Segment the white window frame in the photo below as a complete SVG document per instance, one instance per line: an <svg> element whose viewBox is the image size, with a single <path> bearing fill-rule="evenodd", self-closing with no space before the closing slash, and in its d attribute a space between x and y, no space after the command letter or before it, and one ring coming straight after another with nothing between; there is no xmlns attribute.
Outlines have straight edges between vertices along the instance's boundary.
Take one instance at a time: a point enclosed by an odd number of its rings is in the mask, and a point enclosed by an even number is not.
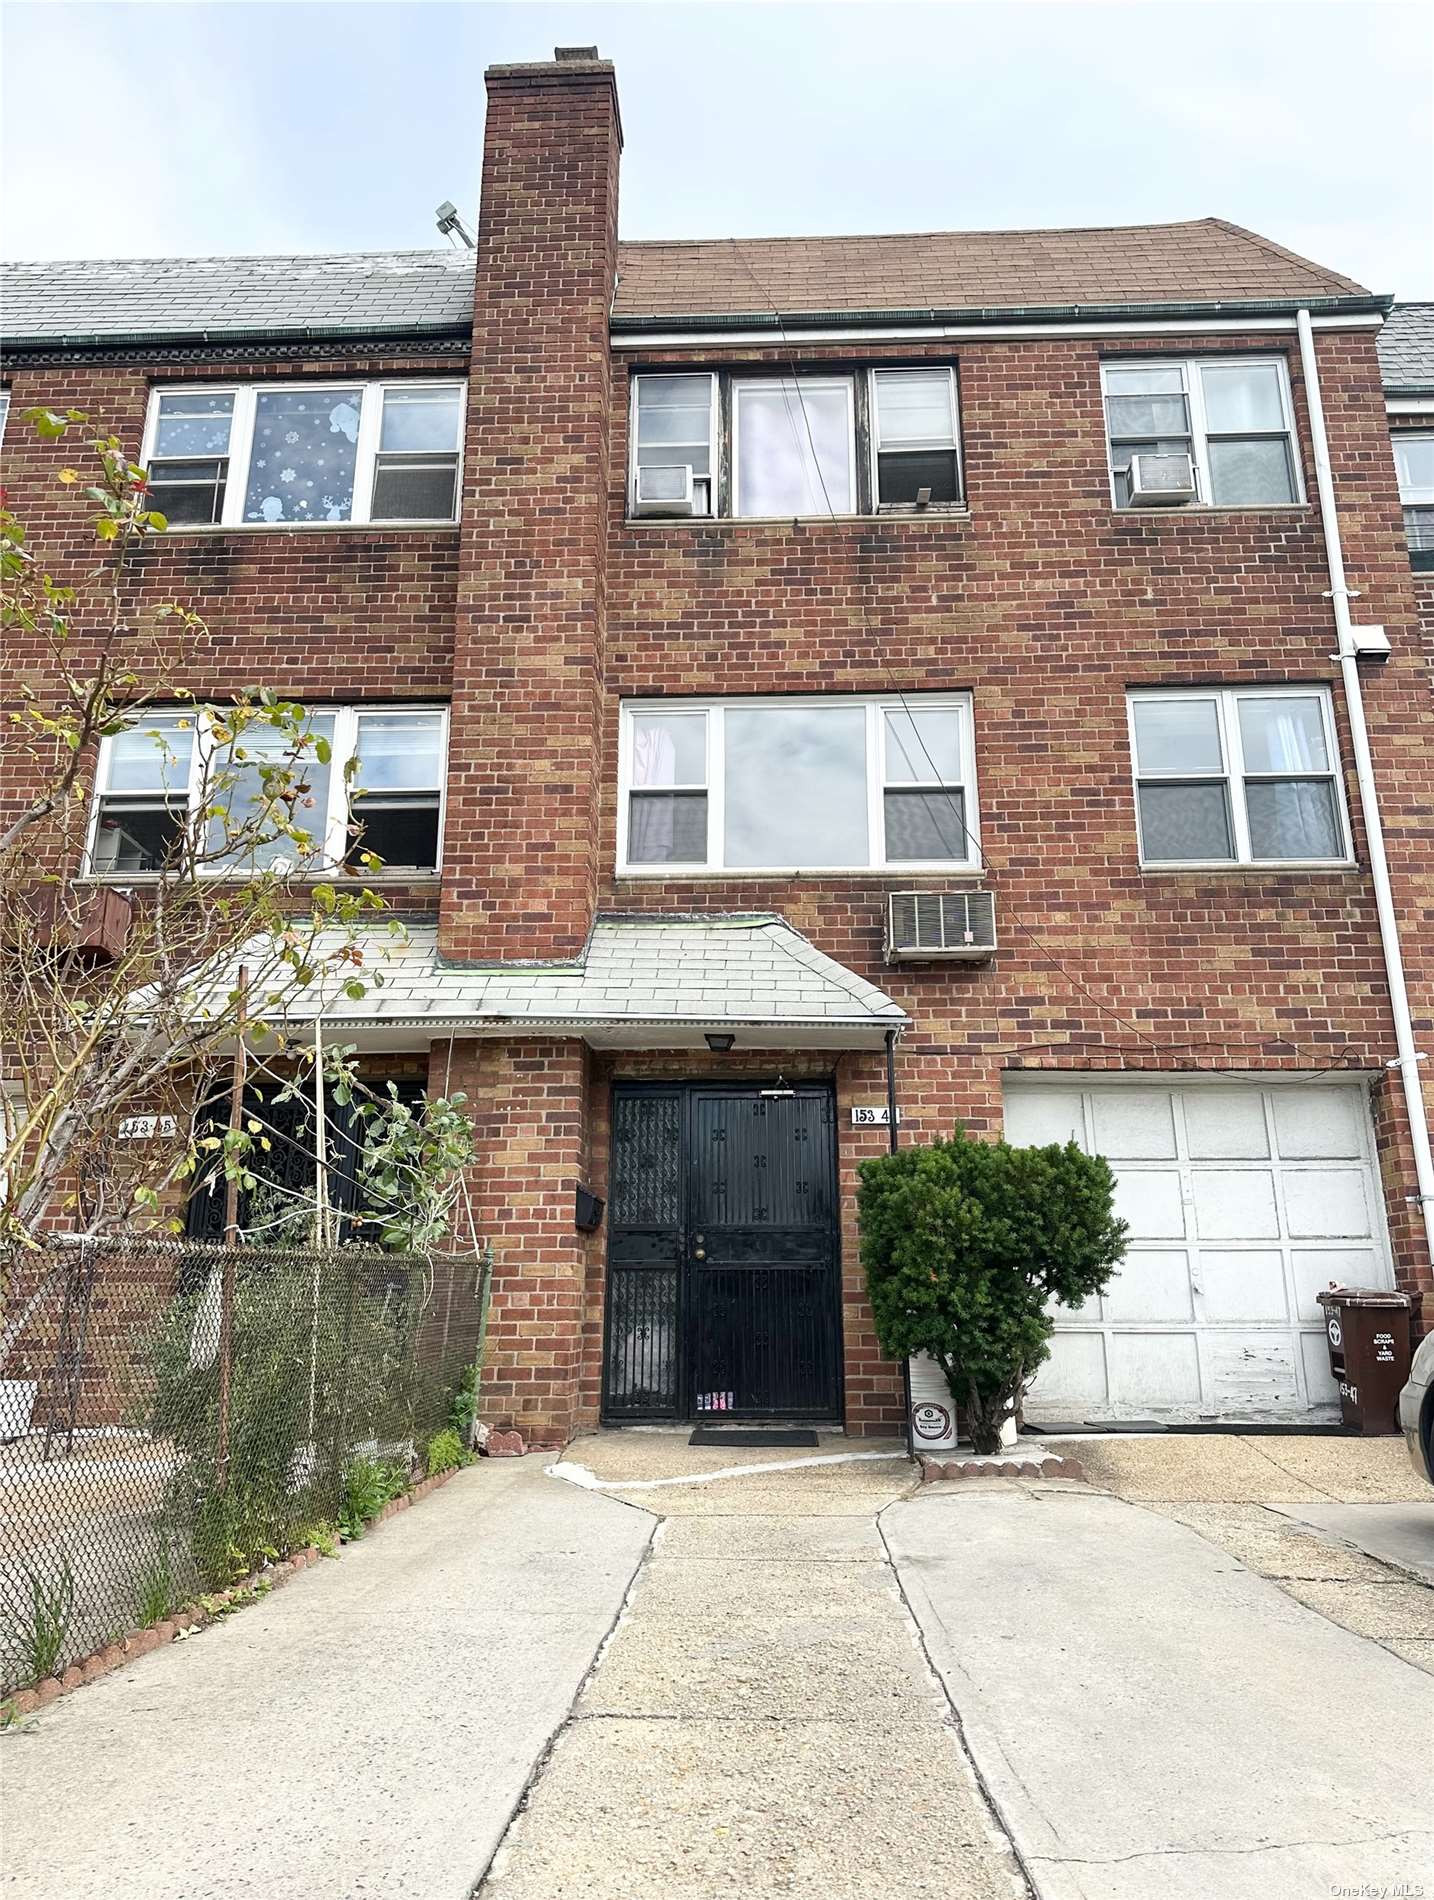
<svg viewBox="0 0 1434 1900"><path fill-rule="evenodd" d="M1227 511L1305 506L1306 498L1287 361L1282 354L1215 354L1184 357L1148 357L1137 355L1107 358L1101 362L1102 411L1106 464L1112 506L1117 513L1144 515L1163 512L1179 514L1181 505L1158 509L1121 507L1113 464L1114 442L1110 422L1108 377L1110 371L1155 370L1176 371L1180 374L1190 422L1191 453L1195 477L1196 501L1182 506ZM1205 367L1235 368L1272 365L1277 368L1284 431L1293 476L1294 500L1286 502L1214 503L1210 497L1207 423L1201 370ZM1274 435L1272 431L1250 431L1254 435ZM1217 439L1234 432L1216 432Z"/></svg>
<svg viewBox="0 0 1434 1900"><path fill-rule="evenodd" d="M860 499L857 480L855 376L849 374L825 376L766 375L733 377L731 385L731 422L730 518L736 520L847 519L858 515ZM846 510L816 505L811 509L773 516L744 513L741 504L740 479L740 424L742 391L747 388L784 391L799 404L802 390L838 389L844 394L847 406L847 444L850 503Z"/></svg>
<svg viewBox="0 0 1434 1900"><path fill-rule="evenodd" d="M714 371L689 371L675 365L671 369L656 368L634 374L630 379L629 404L629 464L627 506L628 517L635 517L639 447L638 432L639 391L644 375L667 378L684 377L693 380L704 377L709 383L709 448L710 474L706 477L709 487L709 506L707 512L690 516L660 517L668 523L688 519L705 521L718 518L722 447L720 435L718 374Z"/></svg>
<svg viewBox="0 0 1434 1900"><path fill-rule="evenodd" d="M446 816L450 715L446 704L369 703L304 705L309 718L333 717L334 725L329 772L329 797L320 856L295 868L293 875L303 879L327 877L342 869L349 846L348 828L354 808L362 813L362 795L355 802L345 767L358 751L359 725L364 714L441 716L436 854L434 866L383 869L378 875L402 883L434 878L441 869ZM84 876L104 883L126 885L161 879L165 872L95 869L95 851L112 753L111 740L100 741L84 853ZM180 706L154 706L133 722L142 730L149 721L178 717L194 721L186 794L190 825L199 828L204 761L213 748L200 708ZM254 867L216 863L205 863L199 875L229 880L257 874Z"/></svg>
<svg viewBox="0 0 1434 1900"><path fill-rule="evenodd" d="M467 396L466 378L457 377L366 379L362 376L239 383L159 383L151 386L139 463L148 471L153 456L161 398L188 395L230 395L234 398L223 513L218 522L177 523L168 531L177 534L231 532L308 532L370 525L397 530L455 525L462 509ZM257 396L296 390L319 393L326 388L361 391L360 424L355 446L354 497L351 515L342 520L251 522L244 519ZM459 393L454 512L449 517L372 519L371 507L385 392L390 389L410 391L418 388L451 389ZM213 461L223 458L211 456L192 459Z"/></svg>
<svg viewBox="0 0 1434 1900"><path fill-rule="evenodd" d="M1126 693L1135 823L1140 864L1144 868L1166 871L1233 871L1253 867L1280 872L1314 868L1346 868L1354 864L1351 832L1330 689L1323 685L1287 685L1282 683L1238 688L1132 689ZM1301 776L1332 781L1343 850L1338 856L1320 858L1256 858L1251 850L1245 783ZM1228 799L1234 855L1228 858L1158 859L1146 855L1141 826L1140 785L1163 782L1224 782ZM1275 698L1313 698L1319 703L1328 767L1324 774L1246 774L1238 710L1243 701ZM1209 703L1215 706L1223 772L1149 771L1140 768L1134 712L1138 703Z"/></svg>
<svg viewBox="0 0 1434 1900"><path fill-rule="evenodd" d="M1392 438L1400 500L1402 507L1420 507L1434 505L1434 483L1424 485L1412 484L1406 486L1399 465L1399 449L1402 444L1415 440L1434 442L1434 429L1417 429L1393 432Z"/></svg>
<svg viewBox="0 0 1434 1900"><path fill-rule="evenodd" d="M745 696L707 699L654 699L623 701L620 714L616 874L623 877L667 879L796 876L826 877L931 875L971 875L982 869L972 695L968 692L934 694L921 691L904 696L844 694ZM783 864L729 867L725 865L725 753L723 720L727 709L750 710L813 707L865 707L867 823L870 861L846 866ZM707 797L707 858L701 863L629 862L628 851L635 719L640 716L696 714L705 715L706 787L691 785L649 789L704 790ZM929 790L943 782L889 784L886 775L886 713L955 711L958 716L962 778L944 782L946 788L963 792L963 857L937 860L888 859L885 851L885 790Z"/></svg>
<svg viewBox="0 0 1434 1900"><path fill-rule="evenodd" d="M906 509L906 504L883 504L880 495L879 458L881 451L879 385L882 375L921 373L934 375L945 372L948 382L953 437L949 444L933 445L931 452L940 453L949 448L955 456L957 494L954 504L943 504L947 508L965 506L965 476L959 398L955 365L914 361L907 363L880 365L867 370L869 424L869 475L873 514ZM909 444L892 446L890 454L921 453Z"/></svg>

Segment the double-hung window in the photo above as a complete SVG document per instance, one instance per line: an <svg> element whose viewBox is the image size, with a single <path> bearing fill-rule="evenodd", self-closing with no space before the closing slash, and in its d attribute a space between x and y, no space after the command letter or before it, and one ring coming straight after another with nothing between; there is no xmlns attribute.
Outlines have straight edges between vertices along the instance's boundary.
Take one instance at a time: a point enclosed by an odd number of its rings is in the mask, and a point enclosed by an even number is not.
<svg viewBox="0 0 1434 1900"><path fill-rule="evenodd" d="M955 373L949 369L880 369L872 372L874 487L877 506L882 509L956 503L960 497L960 472L957 433Z"/></svg>
<svg viewBox="0 0 1434 1900"><path fill-rule="evenodd" d="M457 517L465 387L455 382L406 381L386 383L203 386L153 391L142 458L148 470L152 505L175 526L282 526L382 522L449 522Z"/></svg>
<svg viewBox="0 0 1434 1900"><path fill-rule="evenodd" d="M1345 863L1349 857L1348 828L1338 775L1332 709L1326 688L1253 688L1134 692L1129 700L1141 858L1148 865L1263 863Z"/></svg>
<svg viewBox="0 0 1434 1900"><path fill-rule="evenodd" d="M1169 361L1109 361L1102 367L1114 505L1123 510L1139 504L1132 499L1131 462L1133 455L1190 457L1196 503L1218 507L1245 507L1301 501L1288 377L1283 359L1214 357Z"/></svg>
<svg viewBox="0 0 1434 1900"><path fill-rule="evenodd" d="M915 365L850 373L640 372L632 380L629 512L637 517L724 517L774 520L949 508L961 503L961 475L955 370L949 365Z"/></svg>
<svg viewBox="0 0 1434 1900"><path fill-rule="evenodd" d="M309 875L374 855L386 871L431 870L439 865L447 716L442 707L330 707L307 710L300 733L255 720L233 737L214 726L222 716L175 709L146 713L101 743L87 866L93 875L118 877L158 873L178 865L188 853L206 874L262 869ZM278 768L288 789L297 790L287 822L301 837L278 833L267 804Z"/></svg>
<svg viewBox="0 0 1434 1900"><path fill-rule="evenodd" d="M1421 571L1434 570L1434 432L1400 432L1393 437L1394 449L1405 528L1412 566Z"/></svg>
<svg viewBox="0 0 1434 1900"><path fill-rule="evenodd" d="M638 874L733 871L791 873L822 870L971 869L979 864L969 695L913 694L903 700L871 697L781 698L635 702L623 707L620 763L619 872Z"/></svg>

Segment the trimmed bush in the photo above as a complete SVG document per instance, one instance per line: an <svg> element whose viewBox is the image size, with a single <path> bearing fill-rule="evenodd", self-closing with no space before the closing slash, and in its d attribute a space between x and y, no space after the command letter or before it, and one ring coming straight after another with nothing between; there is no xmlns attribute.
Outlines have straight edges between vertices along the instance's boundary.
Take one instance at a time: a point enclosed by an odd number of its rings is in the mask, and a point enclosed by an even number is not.
<svg viewBox="0 0 1434 1900"><path fill-rule="evenodd" d="M1112 1215L1114 1180L1107 1163L1075 1146L1021 1147L975 1139L959 1129L951 1139L908 1147L860 1164L858 1197L862 1257L881 1348L895 1358L926 1351L941 1368L955 1404L964 1411L976 1451L999 1450L1001 1428L1049 1352L1052 1303L1074 1308L1103 1289L1124 1253L1127 1228Z"/></svg>

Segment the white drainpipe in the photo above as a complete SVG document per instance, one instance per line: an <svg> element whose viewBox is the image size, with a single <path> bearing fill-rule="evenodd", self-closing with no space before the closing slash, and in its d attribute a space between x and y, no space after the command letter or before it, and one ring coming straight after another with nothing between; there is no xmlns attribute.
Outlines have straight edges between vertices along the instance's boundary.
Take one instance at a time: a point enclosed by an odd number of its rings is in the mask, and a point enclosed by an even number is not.
<svg viewBox="0 0 1434 1900"><path fill-rule="evenodd" d="M1308 409L1341 672L1352 741L1360 804L1368 848L1395 1032L1398 1068L1408 1111L1418 1194L1430 1255L1434 1262L1434 1162L1399 939L1398 921L1390 882L1359 674L1311 321L1308 310L1300 309L1297 319L1301 364Z"/></svg>

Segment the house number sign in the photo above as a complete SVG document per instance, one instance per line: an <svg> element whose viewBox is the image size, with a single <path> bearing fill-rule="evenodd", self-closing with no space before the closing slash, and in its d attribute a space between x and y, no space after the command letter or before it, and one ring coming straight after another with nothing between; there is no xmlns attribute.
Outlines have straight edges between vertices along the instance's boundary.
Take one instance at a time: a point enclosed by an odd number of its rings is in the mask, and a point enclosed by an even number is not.
<svg viewBox="0 0 1434 1900"><path fill-rule="evenodd" d="M173 1138L177 1131L176 1118L169 1115L141 1114L124 1118L119 1125L118 1135L121 1140L142 1140L160 1138Z"/></svg>
<svg viewBox="0 0 1434 1900"><path fill-rule="evenodd" d="M850 1112L851 1125L856 1126L890 1126L890 1110L886 1104L878 1105L852 1105ZM898 1124L901 1120L901 1113L898 1108L897 1116Z"/></svg>

